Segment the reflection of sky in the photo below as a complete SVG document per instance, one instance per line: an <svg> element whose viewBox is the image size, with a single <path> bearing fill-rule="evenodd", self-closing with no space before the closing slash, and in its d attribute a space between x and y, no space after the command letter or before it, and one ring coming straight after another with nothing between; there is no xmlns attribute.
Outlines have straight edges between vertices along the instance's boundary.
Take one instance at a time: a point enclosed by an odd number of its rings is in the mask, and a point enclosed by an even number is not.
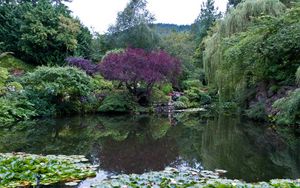
<svg viewBox="0 0 300 188"><path fill-rule="evenodd" d="M109 173L102 170L99 170L97 173L96 177L94 178L88 179L83 181L79 184L78 188L89 188L92 186L90 185L96 184L106 179L107 179L108 175L109 177L110 175Z"/></svg>
<svg viewBox="0 0 300 188"><path fill-rule="evenodd" d="M195 160L197 159L190 160L192 161L187 161L183 159L183 158L179 156L176 161L173 162L168 166L172 167L182 170L191 168L196 169L200 171L203 170L203 167L200 161Z"/></svg>
<svg viewBox="0 0 300 188"><path fill-rule="evenodd" d="M203 168L200 162L195 159L194 159L191 161L186 161L182 158L179 155L176 160L165 166L167 167L171 167L179 169L179 171L183 171L192 169L199 170L199 173L202 169L203 171ZM90 185L96 184L100 184L98 183L109 178L115 175L118 175L118 173L113 173L106 171L102 169L98 169L96 177L82 181L78 186L78 188L88 188L92 186ZM100 163L99 159L95 159L94 157L94 159ZM93 163L95 163L94 161Z"/></svg>

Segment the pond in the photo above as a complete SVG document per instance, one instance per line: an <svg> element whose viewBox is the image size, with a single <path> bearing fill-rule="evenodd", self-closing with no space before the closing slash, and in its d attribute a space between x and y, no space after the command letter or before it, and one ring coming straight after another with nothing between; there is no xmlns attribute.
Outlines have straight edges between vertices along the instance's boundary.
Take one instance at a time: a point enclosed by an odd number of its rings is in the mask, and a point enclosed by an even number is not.
<svg viewBox="0 0 300 188"><path fill-rule="evenodd" d="M99 166L97 177L93 179L83 181L78 187L86 187L94 181L103 179L108 176L125 173L140 173L163 170L167 167L183 168L188 167L207 170L224 169L228 171L225 177L239 179L249 182L265 181L276 178L290 178L295 179L300 177L300 140L298 135L290 129L269 126L245 120L241 117L220 115L208 118L199 113L183 113L173 115L175 117L142 115L136 116L127 115L113 116L106 116L94 115L90 116L40 120L20 123L16 126L8 129L0 128L0 152L24 152L34 154L42 154L85 155L94 164Z"/></svg>

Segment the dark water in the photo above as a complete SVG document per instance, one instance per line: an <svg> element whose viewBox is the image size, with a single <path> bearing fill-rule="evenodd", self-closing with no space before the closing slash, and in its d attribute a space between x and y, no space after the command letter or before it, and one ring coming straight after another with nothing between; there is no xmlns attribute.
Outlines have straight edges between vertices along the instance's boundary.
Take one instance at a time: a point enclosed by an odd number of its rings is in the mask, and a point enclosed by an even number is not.
<svg viewBox="0 0 300 188"><path fill-rule="evenodd" d="M248 121L242 120L238 117L231 117L219 115L213 118L205 118L200 114L179 114L172 118L157 116L96 116L78 117L37 121L19 124L15 127L10 129L0 129L0 152L24 152L36 154L46 154L85 155L95 164L100 164L97 180L112 174L129 173L139 173L163 170L166 166L177 167L190 167L209 170L224 169L228 171L225 177L240 179L250 182L263 181L275 178L300 178L300 143L299 136L289 129L266 126ZM84 187L95 180L85 180L79 187Z"/></svg>

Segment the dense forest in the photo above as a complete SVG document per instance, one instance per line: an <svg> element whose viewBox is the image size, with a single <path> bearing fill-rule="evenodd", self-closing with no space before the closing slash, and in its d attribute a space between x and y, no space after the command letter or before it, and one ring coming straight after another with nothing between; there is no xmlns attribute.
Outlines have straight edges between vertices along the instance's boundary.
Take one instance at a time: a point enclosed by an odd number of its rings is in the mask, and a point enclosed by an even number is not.
<svg viewBox="0 0 300 188"><path fill-rule="evenodd" d="M118 13L115 23L104 33L93 32L74 16L66 4L69 0L0 0L0 128L10 128L28 121L88 114L107 115L128 114L132 115L141 114L171 114L177 111L205 111L205 117L210 117L214 114L224 114L244 117L248 120L267 123L273 131L274 125L299 132L300 116L300 0L228 0L226 12L219 12L214 0L205 0L199 8L199 14L191 25L180 25L156 22L155 17L147 8L147 0L130 0L126 7ZM6 183L1 182L3 170L0 166L0 187ZM84 177L91 176L91 172L87 171Z"/></svg>

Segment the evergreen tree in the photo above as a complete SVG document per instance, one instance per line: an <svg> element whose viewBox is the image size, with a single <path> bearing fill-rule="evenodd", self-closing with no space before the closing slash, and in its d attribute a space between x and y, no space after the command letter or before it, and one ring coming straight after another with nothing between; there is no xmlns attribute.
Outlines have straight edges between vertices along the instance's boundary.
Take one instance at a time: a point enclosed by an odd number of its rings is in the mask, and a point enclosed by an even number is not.
<svg viewBox="0 0 300 188"><path fill-rule="evenodd" d="M207 1L202 3L201 7L201 11L199 15L192 26L192 30L195 35L198 42L201 42L205 36L206 36L209 29L217 19L221 18L221 14L215 6L214 4L215 4L214 0L207 0Z"/></svg>
<svg viewBox="0 0 300 188"><path fill-rule="evenodd" d="M208 0L204 2L203 2L201 6L201 11L199 15L192 26L192 32L195 36L196 44L197 44L197 48L194 54L194 61L198 67L202 67L203 63L202 62L203 52L204 50L202 42L203 40L208 34L209 29L211 28L217 19L221 18L222 15L215 6L215 4L214 0Z"/></svg>

